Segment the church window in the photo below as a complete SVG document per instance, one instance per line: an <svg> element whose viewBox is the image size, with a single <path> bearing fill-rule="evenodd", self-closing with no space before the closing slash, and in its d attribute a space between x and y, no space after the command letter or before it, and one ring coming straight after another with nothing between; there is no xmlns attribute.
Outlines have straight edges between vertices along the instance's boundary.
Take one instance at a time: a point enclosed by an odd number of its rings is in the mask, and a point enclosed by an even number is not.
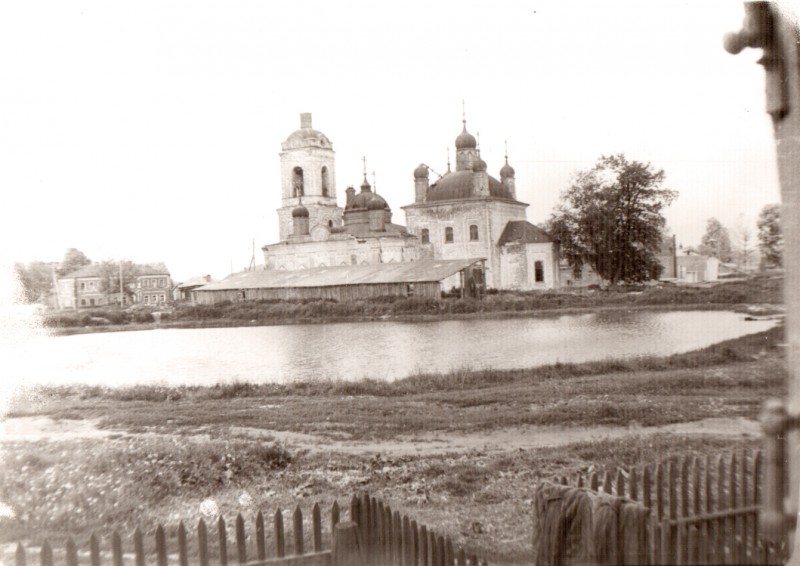
<svg viewBox="0 0 800 566"><path fill-rule="evenodd" d="M535 282L544 282L544 265L542 261L535 261L534 266Z"/></svg>
<svg viewBox="0 0 800 566"><path fill-rule="evenodd" d="M304 192L303 171L301 167L295 167L293 171L292 181L293 197L299 197L304 196Z"/></svg>
<svg viewBox="0 0 800 566"><path fill-rule="evenodd" d="M149 295L145 295L144 298L144 302L145 304L149 304Z"/></svg>
<svg viewBox="0 0 800 566"><path fill-rule="evenodd" d="M355 254L351 254L350 258L352 266L353 265L357 265L357 257Z"/></svg>
<svg viewBox="0 0 800 566"><path fill-rule="evenodd" d="M95 299L93 298L90 299L90 304L91 306L95 306Z"/></svg>
<svg viewBox="0 0 800 566"><path fill-rule="evenodd" d="M80 284L80 289L83 290L85 289L85 284L86 283L82 282Z"/></svg>
<svg viewBox="0 0 800 566"><path fill-rule="evenodd" d="M333 222L332 220L328 220L328 225L329 227L333 227Z"/></svg>
<svg viewBox="0 0 800 566"><path fill-rule="evenodd" d="M454 239L453 228L451 227L446 227L445 230L445 243L453 243Z"/></svg>
<svg viewBox="0 0 800 566"><path fill-rule="evenodd" d="M421 243L426 244L430 243L430 239L429 230L430 229L424 228L421 231Z"/></svg>
<svg viewBox="0 0 800 566"><path fill-rule="evenodd" d="M478 226L473 224L474 225L470 225L469 230L470 241L475 241L479 240Z"/></svg>
<svg viewBox="0 0 800 566"><path fill-rule="evenodd" d="M328 170L326 166L323 166L321 172L321 178L322 196L329 196L329 183Z"/></svg>
<svg viewBox="0 0 800 566"><path fill-rule="evenodd" d="M81 299L81 306L85 306L86 305L86 301L85 299Z"/></svg>

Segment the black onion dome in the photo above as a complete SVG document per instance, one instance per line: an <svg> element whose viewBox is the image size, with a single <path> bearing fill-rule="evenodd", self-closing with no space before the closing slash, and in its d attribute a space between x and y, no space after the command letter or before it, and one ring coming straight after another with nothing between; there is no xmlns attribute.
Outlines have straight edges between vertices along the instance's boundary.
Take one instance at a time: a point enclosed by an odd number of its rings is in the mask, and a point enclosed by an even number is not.
<svg viewBox="0 0 800 566"><path fill-rule="evenodd" d="M426 202L465 199L473 198L473 173L470 171L457 171L445 175L440 179L429 187L426 197ZM508 189L502 183L492 176L488 176L490 197L514 200Z"/></svg>
<svg viewBox="0 0 800 566"><path fill-rule="evenodd" d="M309 210L301 204L292 210L292 218L302 217L309 218Z"/></svg>
<svg viewBox="0 0 800 566"><path fill-rule="evenodd" d="M476 138L467 132L465 124L463 130L456 138L455 143L456 149L474 149L477 147L477 143Z"/></svg>

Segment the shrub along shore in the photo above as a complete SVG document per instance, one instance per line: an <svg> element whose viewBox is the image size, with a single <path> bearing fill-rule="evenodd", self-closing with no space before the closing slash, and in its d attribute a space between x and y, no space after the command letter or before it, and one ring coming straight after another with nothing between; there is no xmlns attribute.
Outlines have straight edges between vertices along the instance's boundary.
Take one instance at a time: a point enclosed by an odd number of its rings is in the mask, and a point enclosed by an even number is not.
<svg viewBox="0 0 800 566"><path fill-rule="evenodd" d="M724 282L709 286L681 286L673 284L659 284L643 286L621 286L606 290L592 289L518 292L508 291L487 294L482 300L447 298L440 299L385 297L370 300L341 302L328 300L292 301L267 300L209 305L178 304L157 312L154 308L136 307L127 310L116 307L47 312L43 315L42 324L57 334L104 331L147 329L157 325L163 328L179 328L371 321L376 320L418 320L548 315L590 311L606 308L703 309L740 309L753 304L779 305L782 301L781 292L782 277L778 275L761 275L743 280Z"/></svg>

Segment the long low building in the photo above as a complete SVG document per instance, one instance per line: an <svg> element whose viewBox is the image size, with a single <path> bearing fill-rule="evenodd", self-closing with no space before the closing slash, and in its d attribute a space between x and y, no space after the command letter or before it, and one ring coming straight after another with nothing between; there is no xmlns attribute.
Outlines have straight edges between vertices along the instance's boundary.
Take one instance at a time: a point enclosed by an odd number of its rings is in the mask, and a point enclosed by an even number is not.
<svg viewBox="0 0 800 566"><path fill-rule="evenodd" d="M455 260L437 260L429 259L412 262L402 262L383 264L319 267L293 271L279 270L264 270L235 273L218 282L210 283L191 291L193 302L197 304L213 304L226 301L275 300L311 300L315 299L343 301L365 299L387 296L440 298L442 290L460 289L465 296L477 296L484 290L484 258L478 258Z"/></svg>

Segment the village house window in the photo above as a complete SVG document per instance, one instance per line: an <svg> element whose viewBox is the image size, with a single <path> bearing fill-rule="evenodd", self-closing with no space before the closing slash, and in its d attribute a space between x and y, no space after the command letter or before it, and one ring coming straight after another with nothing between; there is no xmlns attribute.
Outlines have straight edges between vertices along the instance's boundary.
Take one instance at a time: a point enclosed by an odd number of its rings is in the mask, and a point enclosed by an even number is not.
<svg viewBox="0 0 800 566"><path fill-rule="evenodd" d="M159 287L164 287L165 285L165 281L164 279L160 279L159 282Z"/></svg>
<svg viewBox="0 0 800 566"><path fill-rule="evenodd" d="M91 306L95 306L95 299L93 298L91 299L90 300L90 304Z"/></svg>
<svg viewBox="0 0 800 566"><path fill-rule="evenodd" d="M479 240L478 226L473 224L469 226L469 231L470 241L475 241Z"/></svg>
<svg viewBox="0 0 800 566"><path fill-rule="evenodd" d="M81 299L81 306L86 306L86 301L85 299Z"/></svg>
<svg viewBox="0 0 800 566"><path fill-rule="evenodd" d="M536 261L534 264L535 278L535 282L544 282L544 265L542 261Z"/></svg>
<svg viewBox="0 0 800 566"><path fill-rule="evenodd" d="M421 243L426 244L430 243L430 239L429 230L430 229L424 228L421 231Z"/></svg>
<svg viewBox="0 0 800 566"><path fill-rule="evenodd" d="M445 230L445 243L453 243L454 240L453 229L452 227L446 227Z"/></svg>
<svg viewBox="0 0 800 566"><path fill-rule="evenodd" d="M145 304L149 304L149 295L145 295L144 298L144 302Z"/></svg>

